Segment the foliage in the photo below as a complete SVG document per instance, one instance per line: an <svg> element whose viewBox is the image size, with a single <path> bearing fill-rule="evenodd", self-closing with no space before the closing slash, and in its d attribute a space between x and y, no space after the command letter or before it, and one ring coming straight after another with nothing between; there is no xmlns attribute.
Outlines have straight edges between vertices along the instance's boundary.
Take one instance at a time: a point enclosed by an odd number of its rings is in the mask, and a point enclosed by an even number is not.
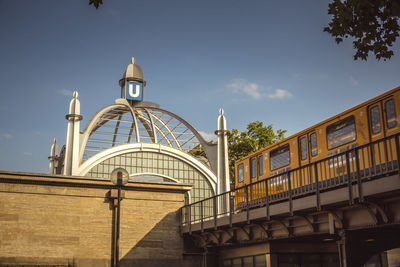
<svg viewBox="0 0 400 267"><path fill-rule="evenodd" d="M99 6L101 4L103 4L103 0L89 0L89 5L94 5L94 6L97 10Z"/></svg>
<svg viewBox="0 0 400 267"><path fill-rule="evenodd" d="M199 144L188 152L191 155L195 157L202 158L200 157L207 158L206 154L202 146L202 145ZM216 142L212 141L207 141L208 144L216 144Z"/></svg>
<svg viewBox="0 0 400 267"><path fill-rule="evenodd" d="M373 52L378 60L382 59L386 60L393 56L393 51L389 49L399 36L400 0L334 0L329 5L328 14L334 15L328 27L324 27L324 31L330 33L338 44L342 42L343 38L354 37L353 46L357 50L354 56L354 60L360 59L367 60L369 52Z"/></svg>
<svg viewBox="0 0 400 267"><path fill-rule="evenodd" d="M271 124L264 126L263 122L256 121L248 124L247 130L240 133L237 129L233 129L229 132L228 137L228 147L229 169L231 181L231 184L234 184L235 178L235 172L234 165L237 160L250 154L251 153L263 148L283 139L286 132L286 130L278 129L275 134L273 129L273 125ZM201 145L196 146L196 147L189 151L189 154L200 159L202 158L206 158L206 155ZM209 144L214 144L216 143L210 140Z"/></svg>
<svg viewBox="0 0 400 267"><path fill-rule="evenodd" d="M250 154L251 153L263 148L283 139L286 132L286 130L278 129L275 134L273 129L273 125L271 124L264 126L263 122L256 121L248 124L247 130L240 133L237 129L232 129L228 136L228 152L231 183L234 183L235 173L234 165L235 161Z"/></svg>

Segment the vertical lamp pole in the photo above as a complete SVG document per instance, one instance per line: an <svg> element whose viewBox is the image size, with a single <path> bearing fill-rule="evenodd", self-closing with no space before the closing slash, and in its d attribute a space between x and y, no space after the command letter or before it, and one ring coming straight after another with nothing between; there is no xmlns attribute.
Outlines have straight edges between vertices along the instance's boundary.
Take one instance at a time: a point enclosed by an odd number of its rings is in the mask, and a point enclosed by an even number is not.
<svg viewBox="0 0 400 267"><path fill-rule="evenodd" d="M120 266L119 265L119 248L120 230L120 211L121 195L122 177L122 173L120 170L117 174L117 185L118 189L117 204L117 217L116 236L116 267Z"/></svg>
<svg viewBox="0 0 400 267"><path fill-rule="evenodd" d="M121 203L122 193L122 186L128 182L129 173L124 169L120 168L116 168L118 169L113 170L110 176L111 176L111 180L117 187L117 205L115 205L115 198L114 201L114 207L116 206L115 232L114 243L115 248L114 253L114 265L115 267L119 267L119 253L120 231L120 214L121 206L120 208Z"/></svg>

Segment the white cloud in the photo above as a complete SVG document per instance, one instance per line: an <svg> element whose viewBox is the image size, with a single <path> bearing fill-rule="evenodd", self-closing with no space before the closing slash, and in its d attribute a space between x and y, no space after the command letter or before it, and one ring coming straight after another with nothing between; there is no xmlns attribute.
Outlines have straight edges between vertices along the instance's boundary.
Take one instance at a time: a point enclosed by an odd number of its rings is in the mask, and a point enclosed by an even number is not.
<svg viewBox="0 0 400 267"><path fill-rule="evenodd" d="M0 135L0 138L3 139L11 139L12 137L12 135L8 133L4 133Z"/></svg>
<svg viewBox="0 0 400 267"><path fill-rule="evenodd" d="M289 91L282 89L276 89L274 93L272 94L270 94L266 97L273 99L282 99L289 98L293 96Z"/></svg>
<svg viewBox="0 0 400 267"><path fill-rule="evenodd" d="M255 99L257 99L261 98L262 91L259 85L255 83L250 83L243 79L234 79L231 83L227 85L227 87L232 88L235 93L243 93L250 96Z"/></svg>
<svg viewBox="0 0 400 267"><path fill-rule="evenodd" d="M262 86L256 83L250 82L244 79L234 79L231 83L226 86L231 89L232 89L234 93L239 94L244 94L256 100L264 98L275 99L282 99L289 98L293 96L290 92L284 89L266 89Z"/></svg>
<svg viewBox="0 0 400 267"><path fill-rule="evenodd" d="M208 133L203 131L199 131L200 135L207 141L215 141L217 140L217 136L213 133Z"/></svg>
<svg viewBox="0 0 400 267"><path fill-rule="evenodd" d="M354 78L351 76L350 77L349 81L352 86L356 86L359 85L359 81Z"/></svg>
<svg viewBox="0 0 400 267"><path fill-rule="evenodd" d="M59 93L64 96L68 96L72 97L73 96L73 92L72 90L62 89L58 91L60 92Z"/></svg>
<svg viewBox="0 0 400 267"><path fill-rule="evenodd" d="M30 152L23 152L23 155L27 156L31 156L34 155Z"/></svg>

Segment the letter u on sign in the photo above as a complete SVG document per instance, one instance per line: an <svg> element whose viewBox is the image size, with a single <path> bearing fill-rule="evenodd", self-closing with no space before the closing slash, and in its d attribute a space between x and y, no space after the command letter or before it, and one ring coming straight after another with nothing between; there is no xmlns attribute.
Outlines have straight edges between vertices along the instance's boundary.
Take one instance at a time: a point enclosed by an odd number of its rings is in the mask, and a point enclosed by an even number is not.
<svg viewBox="0 0 400 267"><path fill-rule="evenodd" d="M142 84L140 83L128 82L127 87L128 91L127 94L127 99L133 100L137 100L141 101L142 99Z"/></svg>

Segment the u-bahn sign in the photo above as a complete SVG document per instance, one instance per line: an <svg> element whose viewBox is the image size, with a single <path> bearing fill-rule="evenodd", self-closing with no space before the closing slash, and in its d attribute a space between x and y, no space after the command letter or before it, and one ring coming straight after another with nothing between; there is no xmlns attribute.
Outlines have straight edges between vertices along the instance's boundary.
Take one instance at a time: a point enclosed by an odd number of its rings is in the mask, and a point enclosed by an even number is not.
<svg viewBox="0 0 400 267"><path fill-rule="evenodd" d="M126 95L128 100L142 101L143 99L143 87L142 83L134 82L129 82L128 80L127 85L127 93Z"/></svg>

